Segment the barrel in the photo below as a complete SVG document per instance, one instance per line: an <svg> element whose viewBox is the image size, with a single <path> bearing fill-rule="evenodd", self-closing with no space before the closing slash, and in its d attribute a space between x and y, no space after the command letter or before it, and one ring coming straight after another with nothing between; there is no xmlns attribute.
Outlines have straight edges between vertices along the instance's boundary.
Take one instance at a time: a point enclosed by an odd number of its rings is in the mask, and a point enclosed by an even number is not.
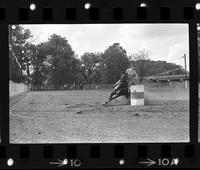
<svg viewBox="0 0 200 170"><path fill-rule="evenodd" d="M133 85L130 87L131 95L131 106L135 106L144 105L144 85Z"/></svg>

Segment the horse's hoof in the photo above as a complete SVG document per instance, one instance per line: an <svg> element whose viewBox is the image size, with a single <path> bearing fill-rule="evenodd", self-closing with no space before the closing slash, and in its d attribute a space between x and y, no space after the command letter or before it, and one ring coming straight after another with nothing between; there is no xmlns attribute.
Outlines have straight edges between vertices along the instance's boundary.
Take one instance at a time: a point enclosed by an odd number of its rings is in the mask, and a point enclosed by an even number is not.
<svg viewBox="0 0 200 170"><path fill-rule="evenodd" d="M106 102L102 105L104 106L109 102Z"/></svg>

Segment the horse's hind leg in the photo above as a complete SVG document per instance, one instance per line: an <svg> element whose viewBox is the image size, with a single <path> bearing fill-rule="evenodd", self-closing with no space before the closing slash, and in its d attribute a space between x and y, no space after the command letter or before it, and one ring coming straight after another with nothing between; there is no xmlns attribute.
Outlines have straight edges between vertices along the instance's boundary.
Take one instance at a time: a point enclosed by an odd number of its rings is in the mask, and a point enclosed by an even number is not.
<svg viewBox="0 0 200 170"><path fill-rule="evenodd" d="M117 96L115 96L111 98L110 98L109 102L121 96L117 94L115 95Z"/></svg>
<svg viewBox="0 0 200 170"><path fill-rule="evenodd" d="M116 96L116 91L114 90L111 94L109 98L109 101L115 94Z"/></svg>

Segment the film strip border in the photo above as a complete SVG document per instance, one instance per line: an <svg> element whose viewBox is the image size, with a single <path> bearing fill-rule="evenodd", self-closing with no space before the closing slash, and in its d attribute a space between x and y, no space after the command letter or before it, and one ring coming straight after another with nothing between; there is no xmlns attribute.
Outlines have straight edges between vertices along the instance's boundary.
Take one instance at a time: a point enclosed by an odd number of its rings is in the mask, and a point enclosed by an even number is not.
<svg viewBox="0 0 200 170"><path fill-rule="evenodd" d="M153 144L148 146L141 144L137 145L125 144L127 145L115 144L101 145L95 144L75 145L60 145L56 146L50 145L26 145L20 146L16 145L12 145L8 148L0 145L0 168L9 168L7 167L16 168L34 168L43 167L47 168L64 167L72 168L73 167L88 168L97 167L101 168L106 167L110 168L117 167L125 167L129 168L134 167L200 167L200 157L197 158L197 155L200 155L200 146L196 146L188 144L161 144L157 145ZM154 153L158 153L157 155Z"/></svg>
<svg viewBox="0 0 200 170"><path fill-rule="evenodd" d="M175 0L171 1L167 0L154 0L150 1L144 0L123 0L123 5L121 0L82 0L61 0L57 1L53 0L0 0L0 24L15 24L19 23L23 24L34 23L40 24L67 23L125 23L132 23L136 22L143 23L153 22L157 23L161 22L166 23L172 22L177 23L195 23L199 22L200 12L198 5L199 1L197 0ZM11 144L5 145L3 142L0 146L0 168L6 168L10 167L15 168L22 168L55 167L59 166L66 167L144 167L172 167L200 167L200 145L184 144L150 144L146 145L138 144L107 144L103 145L97 144L67 145L45 145L15 145ZM190 132L198 130L195 123L190 126ZM90 3L91 7L87 9L86 5ZM193 137L192 141L196 141L197 137ZM3 135L4 131L2 126Z"/></svg>
<svg viewBox="0 0 200 170"><path fill-rule="evenodd" d="M167 0L156 0L152 1L146 0L123 0L123 4L121 0L108 0L110 1L102 0L66 0L61 0L57 1L53 0L20 0L16 1L10 0L0 0L0 23L64 23L89 22L95 23L102 22L156 22L170 22L185 22L196 21L197 23L200 16L200 5L198 0L175 0L171 1Z"/></svg>

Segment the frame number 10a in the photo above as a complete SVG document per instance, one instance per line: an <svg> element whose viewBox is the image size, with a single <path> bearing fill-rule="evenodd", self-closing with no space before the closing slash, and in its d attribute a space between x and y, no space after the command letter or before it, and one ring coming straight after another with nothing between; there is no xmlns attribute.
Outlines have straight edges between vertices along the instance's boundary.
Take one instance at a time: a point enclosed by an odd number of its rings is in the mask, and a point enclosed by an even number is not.
<svg viewBox="0 0 200 170"><path fill-rule="evenodd" d="M160 166L178 166L179 162L180 162L178 158L171 158L173 159L166 158L158 158L157 160L153 160L148 158L145 160L138 163L141 164L148 166L148 167L151 166L155 165Z"/></svg>

